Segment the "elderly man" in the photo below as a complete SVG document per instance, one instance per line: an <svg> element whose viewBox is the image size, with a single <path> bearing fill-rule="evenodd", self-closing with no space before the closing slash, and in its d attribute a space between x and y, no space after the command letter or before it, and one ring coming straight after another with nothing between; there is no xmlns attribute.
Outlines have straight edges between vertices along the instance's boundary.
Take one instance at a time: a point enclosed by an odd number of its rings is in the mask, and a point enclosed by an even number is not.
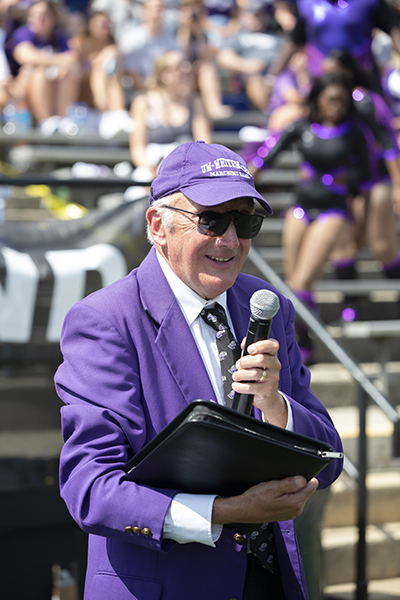
<svg viewBox="0 0 400 600"><path fill-rule="evenodd" d="M295 477L261 483L237 496L196 495L138 485L124 479L124 464L192 401L199 398L223 404L225 396L214 331L201 316L218 304L238 341L245 337L250 314L249 299L259 288L272 289L265 281L240 273L253 239L261 227L263 215L255 212L255 201L266 214L273 211L257 190L242 158L226 148L198 141L181 145L165 159L152 186L147 217L148 233L154 246L140 266L123 279L82 300L67 314L62 335L63 362L55 377L58 394L66 405L61 409L65 444L61 456L61 493L78 525L90 534L85 600L154 600L293 599L308 598L292 520L318 486L318 480ZM325 409L309 389L310 375L301 364L300 353L294 339L293 306L280 294L280 308L273 320L270 339L250 344L247 355L237 360L231 388L241 394L254 394L253 417L326 441L340 451L341 441ZM262 524L273 528L270 534L272 566L261 565L247 541L224 525L233 523ZM341 473L341 460L335 460L318 475L320 488L328 486Z"/></svg>

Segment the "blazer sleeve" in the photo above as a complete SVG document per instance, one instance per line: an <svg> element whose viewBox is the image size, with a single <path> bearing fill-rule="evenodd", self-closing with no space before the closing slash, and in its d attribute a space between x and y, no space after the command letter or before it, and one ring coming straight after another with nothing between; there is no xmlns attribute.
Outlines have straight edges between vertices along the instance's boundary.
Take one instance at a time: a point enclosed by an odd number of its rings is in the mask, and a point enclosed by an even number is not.
<svg viewBox="0 0 400 600"><path fill-rule="evenodd" d="M281 309L273 319L274 334L280 343L279 358L281 363L280 386L281 391L285 393L292 407L294 431L328 443L338 452L343 452L342 443L339 435L326 409L310 388L311 378L310 372L302 363L300 350L295 339L294 318L294 308L292 302L280 294L280 301ZM342 459L335 459L317 476L321 489L329 486L341 473L343 465Z"/></svg>

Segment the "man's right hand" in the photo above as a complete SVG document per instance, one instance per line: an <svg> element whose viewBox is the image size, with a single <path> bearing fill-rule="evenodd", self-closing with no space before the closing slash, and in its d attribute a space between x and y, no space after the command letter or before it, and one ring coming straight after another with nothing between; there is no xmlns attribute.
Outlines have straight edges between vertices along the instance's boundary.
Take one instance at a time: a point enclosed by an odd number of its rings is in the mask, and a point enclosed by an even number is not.
<svg viewBox="0 0 400 600"><path fill-rule="evenodd" d="M219 497L214 500L212 519L213 524L244 523L257 523L292 520L301 514L307 501L318 487L318 481L314 478L307 482L303 476L298 476L258 484L250 488L242 494L226 498Z"/></svg>

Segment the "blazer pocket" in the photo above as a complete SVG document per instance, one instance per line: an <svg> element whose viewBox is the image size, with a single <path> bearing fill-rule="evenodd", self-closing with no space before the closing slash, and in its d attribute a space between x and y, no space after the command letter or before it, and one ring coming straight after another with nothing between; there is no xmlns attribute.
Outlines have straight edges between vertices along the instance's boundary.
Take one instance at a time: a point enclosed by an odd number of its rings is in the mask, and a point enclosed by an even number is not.
<svg viewBox="0 0 400 600"><path fill-rule="evenodd" d="M100 572L96 574L91 583L86 583L85 597L89 600L97 600L101 598L118 598L118 600L160 600L162 596L163 587L162 583L150 580L136 578L126 575L119 575L114 573Z"/></svg>

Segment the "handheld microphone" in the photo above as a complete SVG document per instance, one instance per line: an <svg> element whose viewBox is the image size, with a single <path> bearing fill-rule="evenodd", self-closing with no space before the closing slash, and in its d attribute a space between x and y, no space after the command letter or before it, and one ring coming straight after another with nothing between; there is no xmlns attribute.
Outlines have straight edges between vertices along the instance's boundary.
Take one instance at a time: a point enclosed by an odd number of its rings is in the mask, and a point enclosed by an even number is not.
<svg viewBox="0 0 400 600"><path fill-rule="evenodd" d="M251 344L257 341L268 339L271 327L272 319L278 311L280 306L278 297L274 292L264 289L260 289L253 294L250 299L250 305L251 315L248 328L243 355L248 354L247 349ZM253 395L247 394L240 394L235 391L232 408L244 414L250 414L253 401Z"/></svg>

